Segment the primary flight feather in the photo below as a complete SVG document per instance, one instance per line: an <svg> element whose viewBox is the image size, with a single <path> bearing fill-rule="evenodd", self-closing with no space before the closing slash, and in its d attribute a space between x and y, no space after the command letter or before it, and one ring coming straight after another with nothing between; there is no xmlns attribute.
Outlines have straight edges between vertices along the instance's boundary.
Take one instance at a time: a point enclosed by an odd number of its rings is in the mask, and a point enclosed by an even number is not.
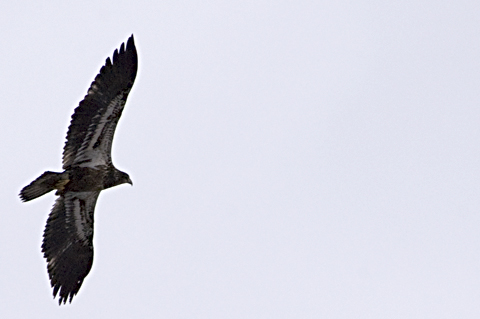
<svg viewBox="0 0 480 319"><path fill-rule="evenodd" d="M42 251L47 261L47 267L54 297L59 296L59 304L70 302L78 292L85 278L91 269L93 260L93 228L95 204L101 191L108 188L125 183L132 184L129 175L115 168L111 158L111 150L114 133L128 96L136 78L138 59L133 36L128 39L126 47L123 42L119 49L114 51L112 61L109 57L90 87L86 96L75 110L67 134L67 138L63 153L63 172L59 173L47 171L21 190L20 197L23 201L28 201L55 190L58 197L49 215L43 237Z"/></svg>

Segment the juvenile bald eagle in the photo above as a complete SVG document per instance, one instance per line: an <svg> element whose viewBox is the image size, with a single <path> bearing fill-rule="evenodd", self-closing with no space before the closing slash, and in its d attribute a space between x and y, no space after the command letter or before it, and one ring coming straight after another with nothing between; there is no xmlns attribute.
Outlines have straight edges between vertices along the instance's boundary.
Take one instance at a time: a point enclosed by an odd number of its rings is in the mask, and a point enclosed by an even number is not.
<svg viewBox="0 0 480 319"><path fill-rule="evenodd" d="M133 184L128 175L114 167L111 157L112 142L116 126L124 108L129 93L133 86L137 71L137 54L133 34L128 40L125 48L124 43L113 54L113 59L108 58L90 87L86 96L75 110L69 127L63 152L63 172L46 172L20 191L21 201L29 201L55 189L58 197L47 220L42 247L46 262L54 298L59 294L59 304L66 303L68 298L70 303L73 297L77 294L92 265L93 259L93 228L95 204L101 191L108 188L125 183Z"/></svg>

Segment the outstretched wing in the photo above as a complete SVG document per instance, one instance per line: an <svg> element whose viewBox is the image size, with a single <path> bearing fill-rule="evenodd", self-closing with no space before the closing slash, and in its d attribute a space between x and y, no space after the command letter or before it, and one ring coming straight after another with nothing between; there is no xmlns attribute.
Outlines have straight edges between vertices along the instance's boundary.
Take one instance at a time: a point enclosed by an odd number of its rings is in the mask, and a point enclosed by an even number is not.
<svg viewBox="0 0 480 319"><path fill-rule="evenodd" d="M113 56L113 64L109 57L89 88L88 93L75 110L67 134L67 139L63 154L63 168L67 169L71 166L91 166L111 164L111 146L115 129L124 107L129 93L136 77L138 60L133 35L127 41L126 50L123 42L119 50L115 50Z"/></svg>
<svg viewBox="0 0 480 319"><path fill-rule="evenodd" d="M69 191L57 199L48 219L44 234L44 238L42 246L42 251L47 261L47 267L51 284L53 291L54 299L59 293L59 304L66 303L68 298L70 303L74 295L76 295L89 272L93 262L93 235L94 209L100 191L88 192L73 192Z"/></svg>

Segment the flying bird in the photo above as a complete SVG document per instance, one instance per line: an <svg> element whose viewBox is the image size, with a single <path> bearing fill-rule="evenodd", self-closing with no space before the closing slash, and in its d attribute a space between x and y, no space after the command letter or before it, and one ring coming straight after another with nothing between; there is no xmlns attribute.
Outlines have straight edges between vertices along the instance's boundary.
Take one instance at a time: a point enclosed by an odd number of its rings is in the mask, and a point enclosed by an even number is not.
<svg viewBox="0 0 480 319"><path fill-rule="evenodd" d="M21 190L20 197L23 202L29 201L54 190L58 196L48 218L43 237L42 251L47 262L47 267L54 298L59 294L59 304L65 304L68 298L70 303L79 290L92 265L93 259L93 228L95 204L99 195L102 190L125 183L133 184L128 174L119 170L113 165L111 157L112 142L115 130L136 77L138 60L133 35L128 40L126 46L122 43L119 49L114 51L112 60L108 58L88 90L87 94L74 111L67 134L63 154L63 173L47 171Z"/></svg>

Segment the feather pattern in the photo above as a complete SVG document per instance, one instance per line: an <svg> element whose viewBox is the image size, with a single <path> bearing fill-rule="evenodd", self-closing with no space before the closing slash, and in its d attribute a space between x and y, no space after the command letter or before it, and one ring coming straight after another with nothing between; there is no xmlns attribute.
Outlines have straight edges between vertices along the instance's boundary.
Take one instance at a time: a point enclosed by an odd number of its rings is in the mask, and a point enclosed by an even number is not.
<svg viewBox="0 0 480 319"><path fill-rule="evenodd" d="M126 100L136 78L138 59L132 35L127 42L126 51L123 43L119 50L115 50L113 56L113 64L109 57L90 87L84 99L75 110L67 134L67 139L63 154L63 168L66 169L73 165L84 166L106 165L111 163L111 149L113 137L118 121L122 113Z"/></svg>
<svg viewBox="0 0 480 319"><path fill-rule="evenodd" d="M93 233L94 211L96 202L100 191L93 192L67 192L65 196L60 196L57 200L49 216L45 230L42 251L47 261L47 267L51 284L54 290L54 297L59 293L59 303L65 303L68 298L71 303L72 298L77 294L82 284L84 279L88 274L91 268L93 261Z"/></svg>

